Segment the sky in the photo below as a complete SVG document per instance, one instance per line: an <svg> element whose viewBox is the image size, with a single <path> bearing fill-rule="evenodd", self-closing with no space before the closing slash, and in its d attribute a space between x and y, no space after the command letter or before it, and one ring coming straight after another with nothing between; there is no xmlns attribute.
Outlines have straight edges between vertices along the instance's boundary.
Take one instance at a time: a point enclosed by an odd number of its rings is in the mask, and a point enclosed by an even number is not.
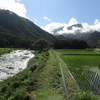
<svg viewBox="0 0 100 100"><path fill-rule="evenodd" d="M100 0L0 0L0 8L3 9L7 9L14 12L20 16L27 18L40 27L45 30L49 32L54 29L59 27L64 26L65 28L69 26L75 24L79 23L81 24L88 29L95 28L100 31L99 24L100 26ZM75 27L74 30L76 30ZM63 29L65 30L67 29Z"/></svg>

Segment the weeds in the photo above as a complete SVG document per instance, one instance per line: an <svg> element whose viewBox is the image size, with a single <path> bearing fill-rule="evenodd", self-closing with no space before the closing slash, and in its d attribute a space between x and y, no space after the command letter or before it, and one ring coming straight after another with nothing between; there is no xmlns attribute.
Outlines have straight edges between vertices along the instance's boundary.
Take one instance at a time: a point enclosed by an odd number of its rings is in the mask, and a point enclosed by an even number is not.
<svg viewBox="0 0 100 100"><path fill-rule="evenodd" d="M85 92L84 91L77 93L73 94L73 97L72 95L71 100L100 100L100 98L96 95L91 92Z"/></svg>
<svg viewBox="0 0 100 100"><path fill-rule="evenodd" d="M22 71L12 77L8 77L10 78L4 80L1 82L0 83L0 100L30 100L30 92L36 90L37 88L37 84L35 84L36 81L34 77L33 79L33 73L34 73L38 72L40 68L44 66L44 63L49 56L49 53L47 56L47 53L43 53L41 56L37 56L29 60L27 67L28 65L28 67Z"/></svg>
<svg viewBox="0 0 100 100"><path fill-rule="evenodd" d="M0 48L0 56L2 54L11 52L13 49L11 48Z"/></svg>

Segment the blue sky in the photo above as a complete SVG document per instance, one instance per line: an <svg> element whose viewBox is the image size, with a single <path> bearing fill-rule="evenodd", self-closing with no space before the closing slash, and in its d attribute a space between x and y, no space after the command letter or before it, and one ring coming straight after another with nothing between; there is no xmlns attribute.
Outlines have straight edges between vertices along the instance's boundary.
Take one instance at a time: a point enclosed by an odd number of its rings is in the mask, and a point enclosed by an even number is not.
<svg viewBox="0 0 100 100"><path fill-rule="evenodd" d="M50 23L51 22L68 23L71 18L75 18L79 23L85 22L91 24L89 25L93 24L95 19L100 19L100 11L99 13L100 5L100 0L23 0L20 2L24 4L27 11L26 16L30 18L29 19L36 23L37 23L37 25L41 26L45 26L45 25ZM51 20L42 19L45 17L46 17Z"/></svg>
<svg viewBox="0 0 100 100"><path fill-rule="evenodd" d="M100 25L100 11L99 13L100 5L100 0L0 0L0 8L5 9L11 10L12 11L23 17L25 17L37 24L39 26L44 28L44 30L46 26L50 27L55 24L55 25L66 24L68 25L70 22L70 26L71 24L80 23L80 24L85 23L85 27L87 24L87 26L91 25L89 26L99 23Z"/></svg>

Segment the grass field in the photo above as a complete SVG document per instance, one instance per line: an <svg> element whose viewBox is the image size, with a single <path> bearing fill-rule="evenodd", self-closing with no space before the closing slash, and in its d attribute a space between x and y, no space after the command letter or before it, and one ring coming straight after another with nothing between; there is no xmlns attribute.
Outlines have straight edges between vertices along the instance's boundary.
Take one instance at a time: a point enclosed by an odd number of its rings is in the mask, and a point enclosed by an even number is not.
<svg viewBox="0 0 100 100"><path fill-rule="evenodd" d="M12 51L12 48L0 48L0 55L6 53L8 53Z"/></svg>
<svg viewBox="0 0 100 100"><path fill-rule="evenodd" d="M97 51L93 49L56 49L55 51L59 52L61 54L100 54L100 52Z"/></svg>
<svg viewBox="0 0 100 100"><path fill-rule="evenodd" d="M74 77L78 84L81 90L94 92L95 94L95 92L100 93L100 56L92 55L93 54L98 54L100 53L93 50L89 50L90 49L86 50L55 50L61 54L60 56L66 64L68 68ZM63 54L74 54L72 55L61 55ZM82 54L92 54L90 55L80 55ZM73 55L75 54L81 54L79 55Z"/></svg>

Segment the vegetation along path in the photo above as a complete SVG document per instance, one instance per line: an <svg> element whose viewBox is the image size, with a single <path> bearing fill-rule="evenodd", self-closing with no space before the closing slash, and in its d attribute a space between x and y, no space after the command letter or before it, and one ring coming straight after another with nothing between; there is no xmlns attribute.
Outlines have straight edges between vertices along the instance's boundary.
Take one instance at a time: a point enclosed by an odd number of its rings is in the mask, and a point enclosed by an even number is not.
<svg viewBox="0 0 100 100"><path fill-rule="evenodd" d="M31 96L33 99L34 100L66 100L66 93L65 95L62 79L62 77L59 64L58 60L52 52L53 51L48 52L50 53L50 56L47 62L45 62L46 64L46 66L42 69L41 70L39 73L39 74L36 75L36 74L32 76L36 78L38 83L37 82L38 86L37 90L32 92L31 95Z"/></svg>
<svg viewBox="0 0 100 100"><path fill-rule="evenodd" d="M60 58L59 53L55 52L54 53L56 56L59 62L62 75L62 79L64 84L65 91L67 98L69 98L70 99L73 94L73 93L77 93L80 89L74 78L68 69L66 65L62 59Z"/></svg>

